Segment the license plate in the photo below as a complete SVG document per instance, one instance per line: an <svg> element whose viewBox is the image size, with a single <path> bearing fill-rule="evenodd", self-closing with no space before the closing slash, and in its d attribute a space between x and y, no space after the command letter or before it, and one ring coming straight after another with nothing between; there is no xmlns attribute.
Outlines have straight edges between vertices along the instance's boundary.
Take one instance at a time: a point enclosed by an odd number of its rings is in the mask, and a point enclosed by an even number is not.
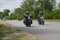
<svg viewBox="0 0 60 40"><path fill-rule="evenodd" d="M27 18L30 19L30 17Z"/></svg>

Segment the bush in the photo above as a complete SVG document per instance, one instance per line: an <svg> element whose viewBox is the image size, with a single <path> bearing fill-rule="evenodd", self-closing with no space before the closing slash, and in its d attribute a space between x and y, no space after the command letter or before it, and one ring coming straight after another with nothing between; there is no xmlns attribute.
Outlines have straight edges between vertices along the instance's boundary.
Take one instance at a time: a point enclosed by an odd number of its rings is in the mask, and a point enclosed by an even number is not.
<svg viewBox="0 0 60 40"><path fill-rule="evenodd" d="M44 13L45 17L44 15L45 19L60 19L60 9L57 9L53 11L48 11L47 9Z"/></svg>
<svg viewBox="0 0 60 40"><path fill-rule="evenodd" d="M1 39L7 35L11 33L10 27L5 26L7 25L1 24L0 25L0 39Z"/></svg>

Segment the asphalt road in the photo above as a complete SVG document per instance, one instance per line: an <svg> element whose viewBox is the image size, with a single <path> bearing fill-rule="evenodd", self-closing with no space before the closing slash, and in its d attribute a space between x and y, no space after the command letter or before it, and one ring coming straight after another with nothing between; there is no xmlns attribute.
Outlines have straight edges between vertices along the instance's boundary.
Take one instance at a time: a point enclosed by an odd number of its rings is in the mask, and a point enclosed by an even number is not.
<svg viewBox="0 0 60 40"><path fill-rule="evenodd" d="M14 29L20 29L25 32L29 33L33 35L36 35L37 36L39 40L60 40L60 22L45 22L45 25L39 25L37 21L33 21L33 23L31 27L26 27L23 23L23 21L13 20L6 20L8 21L4 21L4 22L9 24L13 26L10 26Z"/></svg>

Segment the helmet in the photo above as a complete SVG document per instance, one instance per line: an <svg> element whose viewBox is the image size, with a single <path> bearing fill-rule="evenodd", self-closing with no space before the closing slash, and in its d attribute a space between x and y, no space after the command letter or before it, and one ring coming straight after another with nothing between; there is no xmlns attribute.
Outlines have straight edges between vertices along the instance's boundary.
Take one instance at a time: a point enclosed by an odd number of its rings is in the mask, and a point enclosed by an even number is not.
<svg viewBox="0 0 60 40"><path fill-rule="evenodd" d="M26 11L26 14L29 14L29 11Z"/></svg>
<svg viewBox="0 0 60 40"><path fill-rule="evenodd" d="M29 11L26 11L26 13L29 13Z"/></svg>

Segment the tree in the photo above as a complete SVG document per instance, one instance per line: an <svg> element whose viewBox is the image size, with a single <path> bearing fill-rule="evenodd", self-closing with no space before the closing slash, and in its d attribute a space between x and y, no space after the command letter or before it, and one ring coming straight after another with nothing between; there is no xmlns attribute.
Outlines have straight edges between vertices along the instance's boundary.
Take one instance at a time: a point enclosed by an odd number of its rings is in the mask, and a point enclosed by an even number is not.
<svg viewBox="0 0 60 40"><path fill-rule="evenodd" d="M2 19L4 16L3 12L0 12L0 18Z"/></svg>
<svg viewBox="0 0 60 40"><path fill-rule="evenodd" d="M54 8L55 8L56 4L56 0L51 0L51 2Z"/></svg>
<svg viewBox="0 0 60 40"><path fill-rule="evenodd" d="M32 13L32 10L35 16L36 19L36 15L40 10L40 6L38 5L36 0L25 0L23 4L22 3L22 8L23 14L27 11L29 11L32 15L31 11Z"/></svg>
<svg viewBox="0 0 60 40"><path fill-rule="evenodd" d="M18 14L22 12L21 8L15 8L14 12Z"/></svg>
<svg viewBox="0 0 60 40"><path fill-rule="evenodd" d="M44 9L47 10L52 11L53 7L54 6L50 3L52 2L47 2L49 3L45 3Z"/></svg>
<svg viewBox="0 0 60 40"><path fill-rule="evenodd" d="M58 8L60 8L60 2L58 5Z"/></svg>
<svg viewBox="0 0 60 40"><path fill-rule="evenodd" d="M39 11L42 11L44 7L44 11L45 10L53 11L51 10L54 9L54 8L56 4L55 5L56 1L57 0L42 0L44 1L40 0L25 0L21 6L21 8L17 8L14 10L14 14L15 12L17 16L18 14L20 17L24 17L23 16L26 11L29 11L36 19L37 17L38 12L39 14ZM44 3L44 4L43 5L43 3Z"/></svg>
<svg viewBox="0 0 60 40"><path fill-rule="evenodd" d="M0 12L0 15L4 14L2 13L4 12Z"/></svg>
<svg viewBox="0 0 60 40"><path fill-rule="evenodd" d="M54 9L56 5L56 0L44 0L44 4L42 5L44 5L44 9L47 10L52 11L52 9Z"/></svg>
<svg viewBox="0 0 60 40"><path fill-rule="evenodd" d="M10 10L8 9L4 9L4 14L5 16L9 16Z"/></svg>
<svg viewBox="0 0 60 40"><path fill-rule="evenodd" d="M35 0L25 0L23 4L22 5L22 9L24 9L24 12L28 10L28 11L32 11L35 6Z"/></svg>
<svg viewBox="0 0 60 40"><path fill-rule="evenodd" d="M43 8L46 10L51 10L55 8L56 4L56 0L38 0L37 3L42 5L40 6L43 10Z"/></svg>

